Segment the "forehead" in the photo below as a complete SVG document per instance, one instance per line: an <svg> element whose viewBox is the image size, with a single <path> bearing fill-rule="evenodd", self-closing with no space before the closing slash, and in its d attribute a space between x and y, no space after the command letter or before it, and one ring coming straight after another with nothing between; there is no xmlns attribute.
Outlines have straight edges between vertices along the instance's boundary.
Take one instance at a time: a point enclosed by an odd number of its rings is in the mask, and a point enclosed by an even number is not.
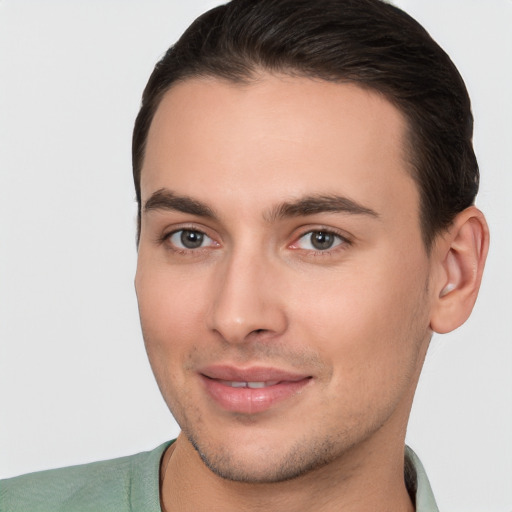
<svg viewBox="0 0 512 512"><path fill-rule="evenodd" d="M238 84L218 79L191 79L176 85L166 93L155 115L149 132L141 181L142 201L159 188L169 188L205 200L215 200L258 206L264 200L282 200L284 195L339 193L358 201L370 202L373 209L378 210L390 201L403 199L405 190L412 201L406 207L417 210L418 198L405 158L406 122L401 112L380 94L351 84L342 84L297 77L263 75L250 84Z"/></svg>

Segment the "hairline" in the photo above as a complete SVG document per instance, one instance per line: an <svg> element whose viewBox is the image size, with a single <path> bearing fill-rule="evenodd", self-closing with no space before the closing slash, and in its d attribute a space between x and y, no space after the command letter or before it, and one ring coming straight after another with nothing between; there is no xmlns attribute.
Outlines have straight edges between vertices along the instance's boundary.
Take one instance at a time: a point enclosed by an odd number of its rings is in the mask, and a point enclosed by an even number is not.
<svg viewBox="0 0 512 512"><path fill-rule="evenodd" d="M151 105L151 117L146 131L140 156L137 160L137 175L139 195L141 186L142 172L150 129L156 114L165 96L173 89L179 85L195 80L217 80L228 84L249 86L258 83L259 80L269 76L295 78L302 78L338 84L350 84L379 95L395 107L399 112L404 121L404 128L402 140L402 156L406 171L413 180L418 191L419 201L417 214L422 238L427 255L430 254L435 237L447 229L429 230L425 209L423 189L419 180L421 172L417 162L417 155L414 149L414 140L418 136L413 126L413 122L402 104L395 97L379 88L359 79L333 75L329 77L307 70L301 70L292 66L284 66L278 69L269 69L259 63L253 63L252 67L248 67L244 72L226 75L209 70L186 70L155 96ZM138 197L138 208L137 235L136 241L138 246L140 237L142 206L142 197Z"/></svg>

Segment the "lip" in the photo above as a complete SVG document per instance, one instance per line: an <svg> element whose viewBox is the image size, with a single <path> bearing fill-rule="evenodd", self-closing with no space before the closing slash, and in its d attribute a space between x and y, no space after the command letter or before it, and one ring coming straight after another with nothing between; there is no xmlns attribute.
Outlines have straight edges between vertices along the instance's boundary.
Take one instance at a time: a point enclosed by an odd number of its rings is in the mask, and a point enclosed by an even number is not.
<svg viewBox="0 0 512 512"><path fill-rule="evenodd" d="M311 375L299 374L276 368L262 367L239 368L232 366L218 366L210 366L199 371L200 377L210 397L224 410L241 414L254 414L266 411L277 404L294 396L312 381ZM241 383L265 383L263 387L239 387ZM231 383L238 383L235 388Z"/></svg>

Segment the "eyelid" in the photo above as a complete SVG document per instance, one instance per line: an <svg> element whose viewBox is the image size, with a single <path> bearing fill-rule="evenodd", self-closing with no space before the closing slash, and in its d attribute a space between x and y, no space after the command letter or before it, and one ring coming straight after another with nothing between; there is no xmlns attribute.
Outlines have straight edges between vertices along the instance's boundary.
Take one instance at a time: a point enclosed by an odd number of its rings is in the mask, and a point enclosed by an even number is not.
<svg viewBox="0 0 512 512"><path fill-rule="evenodd" d="M293 242L287 245L288 248L313 254L326 255L336 251L345 249L354 243L353 237L349 234L339 229L322 225L315 225L313 226L303 226L296 230L297 234L293 236ZM169 245L171 250L183 253L199 252L202 250L213 248L218 248L223 245L217 232L211 233L212 230L205 226L194 223L184 223L170 226L163 230L163 234L159 235L156 242L160 244ZM195 248L183 248L170 243L169 239L175 234L186 230L198 232L209 238L213 243L206 246ZM296 246L299 240L308 235L317 232L321 232L333 235L341 241L333 247L326 249L305 249Z"/></svg>
<svg viewBox="0 0 512 512"><path fill-rule="evenodd" d="M210 237L204 233L197 230L181 229L170 233L167 238L172 245L176 247L180 250L192 250L194 251L210 247L215 245L215 241ZM182 238L177 236L181 233L183 237L184 232L189 233L195 233L201 236L200 245L196 247L186 247L182 242L177 239Z"/></svg>
<svg viewBox="0 0 512 512"><path fill-rule="evenodd" d="M343 249L353 244L353 239L346 233L333 227L321 226L311 226L313 227L301 228L301 229L298 235L293 238L294 241L288 246L294 250L298 250L318 254L328 254L338 250ZM332 235L338 238L341 242L330 248L322 250L318 249L305 249L295 246L303 237L320 232Z"/></svg>
<svg viewBox="0 0 512 512"><path fill-rule="evenodd" d="M171 249L177 252L197 252L203 249L207 249L211 247L219 247L222 245L218 240L219 237L214 235L209 228L189 223L184 223L166 227L162 234L158 236L157 243L171 245ZM191 231L200 233L215 243L194 249L176 246L170 242L170 238L177 233L183 231Z"/></svg>

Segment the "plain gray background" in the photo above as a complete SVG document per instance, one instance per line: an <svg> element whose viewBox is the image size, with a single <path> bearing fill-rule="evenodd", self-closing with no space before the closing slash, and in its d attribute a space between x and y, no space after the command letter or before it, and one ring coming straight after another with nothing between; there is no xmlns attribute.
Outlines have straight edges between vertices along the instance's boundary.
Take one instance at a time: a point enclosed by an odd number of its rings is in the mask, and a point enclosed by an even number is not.
<svg viewBox="0 0 512 512"><path fill-rule="evenodd" d="M135 261L135 203L131 176L130 145L131 131L143 88L157 59L198 14L220 2L210 0L136 1L0 0L0 478L41 469L119 456L150 449L179 432L153 380L142 343L133 284ZM475 143L483 180L477 205L486 212L491 229L492 245L481 294L472 318L457 332L434 339L419 387L407 439L422 458L442 510L473 512L512 511L512 299L512 200L512 0L399 0L395 3L417 18L451 55L464 77L471 95L476 122Z"/></svg>

